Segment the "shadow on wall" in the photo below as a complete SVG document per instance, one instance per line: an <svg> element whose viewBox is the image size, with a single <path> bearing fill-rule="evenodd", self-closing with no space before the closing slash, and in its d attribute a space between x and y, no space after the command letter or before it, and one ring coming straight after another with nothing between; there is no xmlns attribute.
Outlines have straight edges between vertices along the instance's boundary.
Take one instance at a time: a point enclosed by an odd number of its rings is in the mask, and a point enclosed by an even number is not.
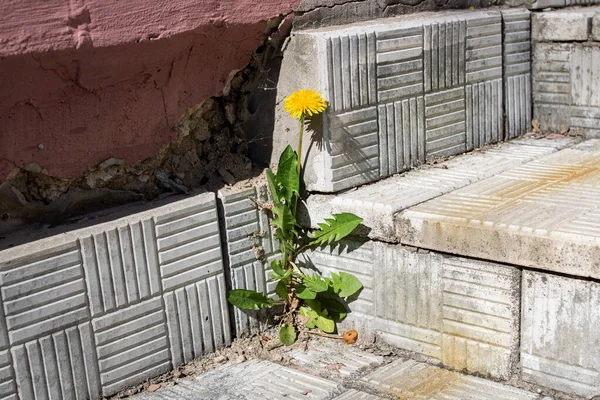
<svg viewBox="0 0 600 400"><path fill-rule="evenodd" d="M198 188L214 191L227 184L257 176L271 152L273 116L281 45L288 32L279 28L281 17L267 22L268 28L264 33L264 22L249 26L213 27L181 34L166 39L127 44L111 48L87 48L49 53L14 56L0 60L0 88L17 96L0 98L0 174L7 179L0 184L0 243L15 240L10 234L25 227L46 228L79 220L83 215L134 202L145 202L175 194L185 194ZM247 65L238 71L236 63L240 53L253 54ZM223 36L232 46L223 45ZM93 219L98 215L87 215L85 219ZM254 126L265 126L259 132Z"/></svg>

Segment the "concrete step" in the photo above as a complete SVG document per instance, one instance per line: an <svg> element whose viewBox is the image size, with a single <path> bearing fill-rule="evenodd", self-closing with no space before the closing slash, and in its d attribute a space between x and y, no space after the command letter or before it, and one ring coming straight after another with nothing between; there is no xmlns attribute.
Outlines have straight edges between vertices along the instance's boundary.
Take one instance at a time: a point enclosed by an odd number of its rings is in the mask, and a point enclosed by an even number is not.
<svg viewBox="0 0 600 400"><path fill-rule="evenodd" d="M459 154L523 134L530 128L531 113L530 50L530 12L525 9L490 9L483 11L446 11L442 13L422 13L337 27L298 31L292 36L283 59L278 87L278 106L274 132L287 132L275 138L273 154L275 158L287 144L297 145L298 122L283 112L283 98L298 88L314 89L322 93L330 105L326 114L306 126L312 140L304 140L305 185L309 191L334 192L370 183L406 170L432 159Z"/></svg>
<svg viewBox="0 0 600 400"><path fill-rule="evenodd" d="M237 365L225 365L207 373L179 380L174 384L163 384L163 388L133 396L132 400L229 399L296 399L375 400L393 397L409 400L466 400L470 399L485 400L537 400L543 398L539 394L495 382L450 371L431 365L411 360L399 359L382 366L384 358L361 350L354 346L340 345L324 342L313 347L311 342L307 351L297 350L292 353L291 365L300 365L302 370L263 360L253 360ZM346 371L336 375L333 371Z"/></svg>
<svg viewBox="0 0 600 400"><path fill-rule="evenodd" d="M335 195L316 194L308 196L304 223L317 229L317 223L333 213L351 212L362 216L364 229L357 233L370 238L390 242L399 242L394 225L394 216L402 210L511 169L525 163L553 153L563 148L574 145L577 141L571 138L558 138L554 139L525 139L515 140L475 152L456 157L442 163L423 166L415 170Z"/></svg>
<svg viewBox="0 0 600 400"><path fill-rule="evenodd" d="M570 148L562 150L408 209L396 216L396 233L403 244L455 254L582 277L600 278L600 140L591 140Z"/></svg>

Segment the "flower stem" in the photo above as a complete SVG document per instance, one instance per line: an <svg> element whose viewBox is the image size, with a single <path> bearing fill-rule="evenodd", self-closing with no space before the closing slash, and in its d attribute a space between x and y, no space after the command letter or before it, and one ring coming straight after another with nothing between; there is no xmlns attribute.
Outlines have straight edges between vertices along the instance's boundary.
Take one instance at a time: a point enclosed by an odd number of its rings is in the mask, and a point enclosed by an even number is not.
<svg viewBox="0 0 600 400"><path fill-rule="evenodd" d="M304 129L305 121L305 117L303 114L300 119L300 129L298 147L298 152L297 150L298 157L297 168L298 176L300 177L301 170L301 166L302 146Z"/></svg>

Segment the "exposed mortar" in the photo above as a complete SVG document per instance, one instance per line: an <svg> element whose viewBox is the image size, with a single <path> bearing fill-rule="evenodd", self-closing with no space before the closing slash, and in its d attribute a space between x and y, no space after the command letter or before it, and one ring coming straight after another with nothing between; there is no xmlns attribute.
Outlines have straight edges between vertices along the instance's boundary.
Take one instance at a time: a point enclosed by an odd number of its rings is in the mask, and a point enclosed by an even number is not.
<svg viewBox="0 0 600 400"><path fill-rule="evenodd" d="M37 165L31 164L23 168L16 168L0 186L0 237L29 225L55 225L85 214L136 201L147 201L177 193L186 193L192 189L201 188L213 191L225 185L258 175L261 169L249 158L249 145L256 133L248 133L247 129L256 112L257 90L264 90L265 75L269 73L267 65L280 56L282 45L289 33L291 25L287 16L279 16L268 21L263 42L254 52L246 67L232 71L221 96L210 97L185 112L175 127L179 134L178 138L166 145L154 156L131 165L124 165L122 160L111 158L89 169L80 177L70 180L59 179L51 176Z"/></svg>

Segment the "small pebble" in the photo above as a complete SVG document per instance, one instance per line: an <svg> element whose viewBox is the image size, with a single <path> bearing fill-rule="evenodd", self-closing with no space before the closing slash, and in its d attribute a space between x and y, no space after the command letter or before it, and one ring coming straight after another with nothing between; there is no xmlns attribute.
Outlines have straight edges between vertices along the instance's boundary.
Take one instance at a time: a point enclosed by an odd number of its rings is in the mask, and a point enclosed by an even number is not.
<svg viewBox="0 0 600 400"><path fill-rule="evenodd" d="M152 392L154 392L160 388L162 386L159 384L151 384L147 389L147 391Z"/></svg>
<svg viewBox="0 0 600 400"><path fill-rule="evenodd" d="M234 362L235 364L239 364L244 362L246 359L246 357L242 355L238 356Z"/></svg>
<svg viewBox="0 0 600 400"><path fill-rule="evenodd" d="M214 358L214 362L219 363L223 363L227 361L227 358L225 356L219 355L221 356L218 356Z"/></svg>

